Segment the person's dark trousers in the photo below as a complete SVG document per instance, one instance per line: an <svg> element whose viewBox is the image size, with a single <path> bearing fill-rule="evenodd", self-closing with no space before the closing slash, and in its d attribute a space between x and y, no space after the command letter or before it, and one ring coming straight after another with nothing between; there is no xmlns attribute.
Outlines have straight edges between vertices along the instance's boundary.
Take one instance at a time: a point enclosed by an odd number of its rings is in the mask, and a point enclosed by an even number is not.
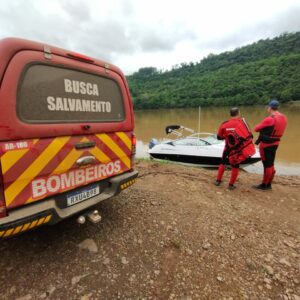
<svg viewBox="0 0 300 300"><path fill-rule="evenodd" d="M263 184L268 185L270 185L271 184L276 172L274 167L274 163L276 155L276 150L277 152L278 145L274 145L276 146L265 147L260 149L261 156L264 169Z"/></svg>

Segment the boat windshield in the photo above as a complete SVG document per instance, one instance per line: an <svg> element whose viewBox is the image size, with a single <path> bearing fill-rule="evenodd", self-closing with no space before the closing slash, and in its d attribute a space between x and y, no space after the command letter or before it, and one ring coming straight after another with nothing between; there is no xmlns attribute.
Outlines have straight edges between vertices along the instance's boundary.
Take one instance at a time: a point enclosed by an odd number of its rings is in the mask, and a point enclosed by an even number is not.
<svg viewBox="0 0 300 300"><path fill-rule="evenodd" d="M202 139L204 140L210 144L212 145L217 144L223 143L222 142L222 140L219 140L215 137L217 136L211 135L213 136L209 136Z"/></svg>
<svg viewBox="0 0 300 300"><path fill-rule="evenodd" d="M208 142L203 139L195 138L184 138L172 142L173 145L193 146L205 146L209 145Z"/></svg>
<svg viewBox="0 0 300 300"><path fill-rule="evenodd" d="M209 135L211 136L206 136L202 138L196 137L188 137L180 139L173 141L172 142L173 145L195 146L206 146L220 144L224 141L221 140L218 140L215 135Z"/></svg>

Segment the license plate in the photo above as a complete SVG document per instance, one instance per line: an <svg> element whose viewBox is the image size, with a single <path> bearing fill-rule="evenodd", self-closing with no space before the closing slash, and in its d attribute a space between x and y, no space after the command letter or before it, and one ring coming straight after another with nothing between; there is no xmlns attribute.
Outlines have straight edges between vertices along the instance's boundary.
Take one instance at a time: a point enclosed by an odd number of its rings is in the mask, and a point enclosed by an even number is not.
<svg viewBox="0 0 300 300"><path fill-rule="evenodd" d="M93 197L99 194L100 194L100 190L99 186L92 186L94 187L87 188L83 190L77 192L71 193L67 196L67 205L70 206L71 206L78 203Z"/></svg>

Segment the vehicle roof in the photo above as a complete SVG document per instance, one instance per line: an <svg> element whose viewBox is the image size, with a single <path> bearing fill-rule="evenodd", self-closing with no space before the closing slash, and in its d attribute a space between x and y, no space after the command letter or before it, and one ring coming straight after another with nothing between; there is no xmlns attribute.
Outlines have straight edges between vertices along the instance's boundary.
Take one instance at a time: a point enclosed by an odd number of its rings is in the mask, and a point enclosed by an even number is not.
<svg viewBox="0 0 300 300"><path fill-rule="evenodd" d="M0 69L0 82L2 81L2 77L9 62L13 56L17 53L21 51L27 50L38 51L44 52L44 46L50 48L52 54L53 54L65 57L69 59L72 58L67 54L79 54L79 53L49 45L45 43L41 43L19 38L6 38L1 40L0 41L0 62L1 60ZM109 69L119 74L124 77L123 72L116 66L105 61L89 57L93 60L92 64L100 66L105 68L109 64Z"/></svg>

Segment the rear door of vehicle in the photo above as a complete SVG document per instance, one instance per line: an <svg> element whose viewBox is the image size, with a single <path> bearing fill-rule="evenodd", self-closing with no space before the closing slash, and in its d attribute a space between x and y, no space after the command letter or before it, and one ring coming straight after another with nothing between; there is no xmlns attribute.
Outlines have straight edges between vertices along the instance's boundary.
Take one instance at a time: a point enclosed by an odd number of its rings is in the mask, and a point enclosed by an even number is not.
<svg viewBox="0 0 300 300"><path fill-rule="evenodd" d="M10 209L44 199L50 196L85 186L90 183L97 182L109 177L118 175L131 169L131 163L133 130L132 109L130 105L128 92L122 76L116 72L94 64L90 64L53 54L50 59L45 57L43 52L24 50L16 54L12 59L5 73L1 87L1 98L0 109L6 107L2 115L3 120L0 125L8 138L0 142L1 160L4 194L7 208ZM5 122L7 128L3 128Z"/></svg>

